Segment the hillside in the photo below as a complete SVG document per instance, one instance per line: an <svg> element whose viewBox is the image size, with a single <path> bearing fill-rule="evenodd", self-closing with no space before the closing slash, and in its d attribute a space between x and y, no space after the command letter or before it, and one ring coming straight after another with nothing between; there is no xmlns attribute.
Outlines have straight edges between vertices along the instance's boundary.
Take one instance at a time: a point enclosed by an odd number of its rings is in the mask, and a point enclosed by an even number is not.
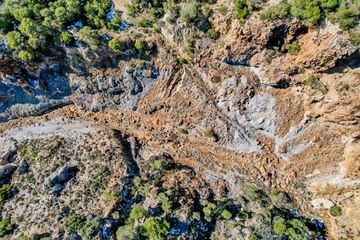
<svg viewBox="0 0 360 240"><path fill-rule="evenodd" d="M360 29L359 25L360 3L354 0L277 1L253 0L208 0L176 1L170 0L84 1L0 0L0 203L1 207L0 238L7 239L241 239L360 239L360 80L359 59Z"/></svg>

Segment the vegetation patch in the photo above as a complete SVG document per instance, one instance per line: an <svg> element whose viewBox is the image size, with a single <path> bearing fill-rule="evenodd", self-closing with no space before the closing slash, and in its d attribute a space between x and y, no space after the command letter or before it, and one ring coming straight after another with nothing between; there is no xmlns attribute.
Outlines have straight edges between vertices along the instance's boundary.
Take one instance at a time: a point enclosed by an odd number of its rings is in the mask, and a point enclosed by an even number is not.
<svg viewBox="0 0 360 240"><path fill-rule="evenodd" d="M14 229L15 225L11 222L10 218L5 218L0 221L0 237L3 237L7 235L12 233Z"/></svg>
<svg viewBox="0 0 360 240"><path fill-rule="evenodd" d="M12 189L13 189L11 185L7 184L5 184L0 187L0 206L4 204L5 202L13 197Z"/></svg>
<svg viewBox="0 0 360 240"><path fill-rule="evenodd" d="M62 43L68 44L73 40L72 32L65 31L76 22L81 22L85 27L79 31L79 36L95 50L99 44L97 29L105 28L108 29L117 29L121 21L117 14L111 19L106 18L111 8L111 1L107 0L87 0L83 1L79 0L53 0L49 1L33 0L10 0L5 2L3 9L0 13L0 28L7 34L6 37L10 47L15 51L20 59L26 62L31 61L42 55L47 55Z"/></svg>
<svg viewBox="0 0 360 240"><path fill-rule="evenodd" d="M334 206L330 208L330 214L335 217L341 216L342 215L342 211L341 207L337 206Z"/></svg>

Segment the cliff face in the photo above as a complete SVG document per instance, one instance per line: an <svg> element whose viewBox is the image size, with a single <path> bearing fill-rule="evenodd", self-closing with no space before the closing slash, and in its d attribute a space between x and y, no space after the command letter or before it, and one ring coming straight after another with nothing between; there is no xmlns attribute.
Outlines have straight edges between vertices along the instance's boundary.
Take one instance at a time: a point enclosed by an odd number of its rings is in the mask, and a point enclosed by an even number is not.
<svg viewBox="0 0 360 240"><path fill-rule="evenodd" d="M320 217L324 222L329 239L359 239L360 199L360 72L358 67L359 49L347 40L347 35L330 22L310 28L295 20L283 20L263 23L255 13L244 25L232 20L231 12L224 15L215 11L210 20L214 29L220 33L219 39L199 38L193 46L191 64L180 64L179 57L186 53L189 39L195 31L185 27L184 23L172 24L160 19L160 32L147 34L148 40L157 45L157 54L150 59L140 60L131 51L118 55L101 49L96 52L86 48L67 49L65 62L50 61L44 66L24 66L11 60L1 62L0 89L0 121L24 117L1 124L0 148L2 169L13 165L19 170L24 161L30 164L31 175L25 179L17 171L10 182L20 190L14 199L4 204L3 209L15 219L28 218L33 220L19 220L16 233L61 235L62 220L50 215L61 215L65 211L55 206L68 207L78 214L99 216L106 219L116 211L128 210L127 201L103 197L102 193L118 192L133 180L134 176L150 175L144 183L156 188L145 164L156 156L181 165L184 169L168 169L160 174L163 180L161 189L175 189L184 182L176 182L177 176L190 184L180 188L187 194L199 189L205 196L191 196L192 201L209 201L207 194L213 195L219 206L222 198L239 199L239 191L247 198L243 182L249 181L266 192L274 189L287 192L294 200L302 215ZM247 223L245 230L230 228L223 219L207 226L213 233L212 238L242 239L250 236L251 229L257 229L260 225ZM140 202L147 210L156 205L158 191L153 190ZM296 41L302 46L295 55L283 50L284 45ZM91 190L97 178L101 179L101 194ZM252 205L246 210L256 214L261 211ZM197 225L198 238L206 231ZM213 8L231 3L219 1ZM199 207L183 199L184 205ZM89 216L86 224L93 221ZM101 229L106 229L106 221Z"/></svg>

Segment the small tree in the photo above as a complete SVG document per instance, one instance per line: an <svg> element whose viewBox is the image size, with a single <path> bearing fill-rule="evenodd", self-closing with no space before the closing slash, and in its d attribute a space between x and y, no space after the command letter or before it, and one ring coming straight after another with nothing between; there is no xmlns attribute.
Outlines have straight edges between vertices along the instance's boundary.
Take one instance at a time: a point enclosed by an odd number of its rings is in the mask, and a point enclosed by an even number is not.
<svg viewBox="0 0 360 240"><path fill-rule="evenodd" d="M66 31L64 32L62 32L61 35L61 42L65 44L71 44L69 43L73 42L74 39L71 33Z"/></svg>
<svg viewBox="0 0 360 240"><path fill-rule="evenodd" d="M4 237L6 235L10 234L14 229L14 224L12 224L10 218L6 218L0 221L0 237Z"/></svg>
<svg viewBox="0 0 360 240"><path fill-rule="evenodd" d="M146 215L146 211L145 210L142 206L141 204L136 204L132 209L129 215L128 222L131 223L132 223L141 218L145 216Z"/></svg>
<svg viewBox="0 0 360 240"><path fill-rule="evenodd" d="M34 58L34 54L29 51L25 50L23 50L19 52L18 55L19 59L25 62L29 62L33 60Z"/></svg>
<svg viewBox="0 0 360 240"><path fill-rule="evenodd" d="M131 225L126 225L118 228L116 232L116 240L133 240L138 239L139 235L138 230Z"/></svg>
<svg viewBox="0 0 360 240"><path fill-rule="evenodd" d="M4 204L6 200L10 199L12 196L12 189L11 185L7 184L0 186L0 206Z"/></svg>
<svg viewBox="0 0 360 240"><path fill-rule="evenodd" d="M91 49L96 50L100 44L100 37L97 32L91 29L90 27L86 26L79 31L79 36L81 40L88 44L91 48Z"/></svg>
<svg viewBox="0 0 360 240"><path fill-rule="evenodd" d="M116 38L112 38L114 39L110 40L108 44L109 48L116 52L120 52L124 50L125 50L125 46L124 46L123 42L122 42L118 39Z"/></svg>
<svg viewBox="0 0 360 240"><path fill-rule="evenodd" d="M26 45L24 36L19 32L17 31L12 31L8 33L7 32L6 38L9 45L11 49L17 50L17 51L21 49Z"/></svg>
<svg viewBox="0 0 360 240"><path fill-rule="evenodd" d="M137 51L141 52L143 51L145 46L145 42L143 40L139 39L138 38L135 42L134 46L136 50L139 50Z"/></svg>
<svg viewBox="0 0 360 240"><path fill-rule="evenodd" d="M65 221L65 227L71 231L77 232L81 230L84 225L86 221L86 218L84 216L77 214L72 214L74 215L70 215Z"/></svg>
<svg viewBox="0 0 360 240"><path fill-rule="evenodd" d="M194 23L198 16L198 7L196 3L191 3L181 9L180 14L181 18L187 23L190 24Z"/></svg>
<svg viewBox="0 0 360 240"><path fill-rule="evenodd" d="M149 238L151 240L159 240L166 239L166 236L170 228L170 224L164 219L162 219L159 217L151 217L146 219L144 223L141 227L141 231L142 235Z"/></svg>

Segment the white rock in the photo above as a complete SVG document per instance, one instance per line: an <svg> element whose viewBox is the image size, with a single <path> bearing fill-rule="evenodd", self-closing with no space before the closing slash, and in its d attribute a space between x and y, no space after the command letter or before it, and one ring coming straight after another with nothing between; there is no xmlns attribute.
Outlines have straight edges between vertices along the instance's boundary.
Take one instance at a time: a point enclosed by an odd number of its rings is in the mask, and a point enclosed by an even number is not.
<svg viewBox="0 0 360 240"><path fill-rule="evenodd" d="M314 208L319 209L329 209L335 205L331 200L324 198L318 198L313 200L312 199L311 203Z"/></svg>

